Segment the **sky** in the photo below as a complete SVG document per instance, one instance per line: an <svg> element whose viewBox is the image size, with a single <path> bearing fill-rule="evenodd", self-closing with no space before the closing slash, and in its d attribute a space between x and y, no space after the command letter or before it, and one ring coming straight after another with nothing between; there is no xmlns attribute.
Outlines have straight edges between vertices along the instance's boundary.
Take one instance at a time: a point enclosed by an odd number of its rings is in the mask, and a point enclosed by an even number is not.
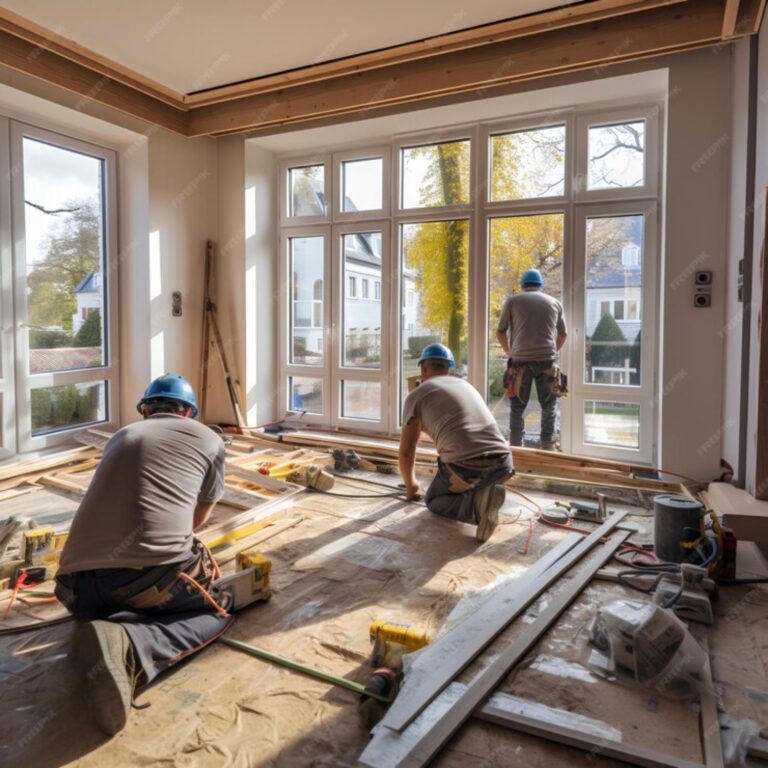
<svg viewBox="0 0 768 768"><path fill-rule="evenodd" d="M23 141L24 177L24 198L49 210L65 207L73 200L87 198L98 200L101 188L101 160L25 137ZM66 219L67 214L48 215L29 205L25 205L25 232L27 248L27 263L34 263L45 257L45 246L49 233L54 230L58 223Z"/></svg>

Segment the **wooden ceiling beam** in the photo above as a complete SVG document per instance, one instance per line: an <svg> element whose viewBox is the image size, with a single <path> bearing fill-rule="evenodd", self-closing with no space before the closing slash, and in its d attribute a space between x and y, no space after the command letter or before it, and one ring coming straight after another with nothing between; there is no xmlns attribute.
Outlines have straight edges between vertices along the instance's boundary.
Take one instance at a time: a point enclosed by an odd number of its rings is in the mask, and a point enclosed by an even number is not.
<svg viewBox="0 0 768 768"><path fill-rule="evenodd" d="M723 39L727 39L735 35L737 21L739 12L740 0L726 0L723 18L723 22L721 34Z"/></svg>
<svg viewBox="0 0 768 768"><path fill-rule="evenodd" d="M86 66L10 33L0 28L0 64L41 79L82 96L82 107L90 101L97 102L181 134L187 134L187 113L182 109L171 106L165 102L137 90L105 74L101 74Z"/></svg>
<svg viewBox="0 0 768 768"><path fill-rule="evenodd" d="M332 78L352 75L378 68L387 67L467 49L587 23L621 15L627 15L691 0L591 0L538 13L497 22L366 53L252 79L247 81L188 94L184 98L184 103L190 106L202 106L312 83Z"/></svg>
<svg viewBox="0 0 768 768"><path fill-rule="evenodd" d="M598 68L603 65L715 44L722 39L723 0L698 0L604 20L444 54L438 58L422 59L227 102L195 108L189 112L188 136L197 136L240 132L290 124L310 125L315 119L363 113L375 117L376 109L460 93L492 92L495 87L566 72Z"/></svg>
<svg viewBox="0 0 768 768"><path fill-rule="evenodd" d="M736 3L731 0L726 0L726 10L724 15L723 38L747 36L759 32L766 6L766 0L742 0ZM738 5L737 15L733 33L727 36L725 34L726 15L730 4Z"/></svg>
<svg viewBox="0 0 768 768"><path fill-rule="evenodd" d="M49 51L104 76L121 83L131 88L177 108L184 108L184 95L133 71L79 44L4 8L0 7L0 30L33 44L37 49Z"/></svg>

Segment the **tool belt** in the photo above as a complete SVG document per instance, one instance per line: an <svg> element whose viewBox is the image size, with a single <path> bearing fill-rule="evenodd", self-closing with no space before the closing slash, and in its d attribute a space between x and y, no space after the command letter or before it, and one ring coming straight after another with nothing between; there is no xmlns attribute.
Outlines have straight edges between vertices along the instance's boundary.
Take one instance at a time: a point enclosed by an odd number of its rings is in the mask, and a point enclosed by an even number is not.
<svg viewBox="0 0 768 768"><path fill-rule="evenodd" d="M507 362L507 368L504 374L503 380L503 384L506 388L506 394L510 399L516 397L520 391L529 363L521 363L515 364L510 357ZM547 375L551 380L550 388L553 396L560 397L567 395L568 391L568 381L567 376L557 365L553 365L551 368L541 370L541 374Z"/></svg>
<svg viewBox="0 0 768 768"><path fill-rule="evenodd" d="M182 578L182 572L207 588L215 577L216 565L206 547L195 537L192 544L192 553L189 560L168 565L166 574L156 574L154 583L149 584L147 588L136 591L136 584L131 584L116 590L116 594L122 597L127 605L137 610L159 607L170 600L173 595L173 590Z"/></svg>

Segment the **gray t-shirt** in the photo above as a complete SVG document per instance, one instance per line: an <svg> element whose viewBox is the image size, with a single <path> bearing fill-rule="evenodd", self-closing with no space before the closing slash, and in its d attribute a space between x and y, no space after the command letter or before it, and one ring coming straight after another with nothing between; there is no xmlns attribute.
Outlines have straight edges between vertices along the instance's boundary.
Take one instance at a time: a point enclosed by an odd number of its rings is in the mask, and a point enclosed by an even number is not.
<svg viewBox="0 0 768 768"><path fill-rule="evenodd" d="M169 414L159 414L122 428L109 441L90 485L75 515L60 561L59 574L102 568L140 568L181 561L191 552L194 508L197 504L216 502L223 495L225 449L221 438L205 425L191 419Z"/></svg>
<svg viewBox="0 0 768 768"><path fill-rule="evenodd" d="M440 375L429 379L408 394L404 404L403 423L407 424L414 416L420 420L424 431L434 440L438 454L444 462L457 463L486 454L501 454L509 452L509 447L489 409L476 389L463 379L449 375Z"/></svg>
<svg viewBox="0 0 768 768"><path fill-rule="evenodd" d="M562 304L556 299L540 291L524 291L507 298L501 313L497 330L507 334L510 344L510 357L514 362L545 361L555 360L557 354L556 337L567 335Z"/></svg>

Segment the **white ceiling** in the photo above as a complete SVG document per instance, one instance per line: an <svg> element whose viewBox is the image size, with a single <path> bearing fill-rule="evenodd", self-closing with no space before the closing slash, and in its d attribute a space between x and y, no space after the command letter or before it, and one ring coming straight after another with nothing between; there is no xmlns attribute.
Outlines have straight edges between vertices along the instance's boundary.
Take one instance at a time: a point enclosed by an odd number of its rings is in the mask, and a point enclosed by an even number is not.
<svg viewBox="0 0 768 768"><path fill-rule="evenodd" d="M566 0L372 0L146 0L3 0L4 7L163 85L183 94L403 43L569 4Z"/></svg>

